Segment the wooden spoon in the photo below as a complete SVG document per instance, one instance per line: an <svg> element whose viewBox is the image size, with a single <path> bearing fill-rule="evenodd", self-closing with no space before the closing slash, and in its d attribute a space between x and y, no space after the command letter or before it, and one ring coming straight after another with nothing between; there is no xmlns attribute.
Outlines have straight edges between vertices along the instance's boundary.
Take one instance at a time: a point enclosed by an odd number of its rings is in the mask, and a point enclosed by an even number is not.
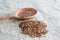
<svg viewBox="0 0 60 40"><path fill-rule="evenodd" d="M33 17L37 12L37 10L33 8L23 8L21 9L16 11L16 13L14 15L3 17L0 18L0 21L11 19L20 19L20 20L24 19L28 19Z"/></svg>

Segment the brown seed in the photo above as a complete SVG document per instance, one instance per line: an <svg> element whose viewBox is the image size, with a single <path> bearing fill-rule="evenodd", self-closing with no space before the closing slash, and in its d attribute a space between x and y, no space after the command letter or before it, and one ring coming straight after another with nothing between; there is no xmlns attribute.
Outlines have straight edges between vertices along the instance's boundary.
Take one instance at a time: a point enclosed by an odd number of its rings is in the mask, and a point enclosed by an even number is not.
<svg viewBox="0 0 60 40"><path fill-rule="evenodd" d="M41 36L41 34L46 34L47 33L47 30L45 29L46 27L45 23L39 21L24 21L24 22L22 22L19 24L19 26L24 34L26 34L26 35L30 35L31 37L38 37ZM26 32L24 32L23 30L25 30ZM23 24L24 24L24 27L23 27ZM24 29L25 28L25 29ZM23 30L22 30L23 29ZM27 32L27 33L26 33Z"/></svg>

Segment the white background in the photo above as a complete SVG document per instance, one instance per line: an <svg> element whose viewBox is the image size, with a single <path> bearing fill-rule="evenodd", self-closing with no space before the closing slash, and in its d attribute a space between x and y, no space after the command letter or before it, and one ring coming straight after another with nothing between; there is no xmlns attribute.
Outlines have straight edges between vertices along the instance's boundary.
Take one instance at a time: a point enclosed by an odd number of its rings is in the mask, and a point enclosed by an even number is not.
<svg viewBox="0 0 60 40"><path fill-rule="evenodd" d="M6 16L14 14L15 11L24 7L32 7L38 10L38 12L36 16L37 20L41 19L40 20L42 19L47 25L48 34L47 32L47 34L41 37L36 38L32 38L27 35L22 35L24 34L20 33L21 31L19 30L21 30L18 26L18 25L20 22L16 20L12 20L0 21L0 40L60 40L60 0L0 0L0 17Z"/></svg>

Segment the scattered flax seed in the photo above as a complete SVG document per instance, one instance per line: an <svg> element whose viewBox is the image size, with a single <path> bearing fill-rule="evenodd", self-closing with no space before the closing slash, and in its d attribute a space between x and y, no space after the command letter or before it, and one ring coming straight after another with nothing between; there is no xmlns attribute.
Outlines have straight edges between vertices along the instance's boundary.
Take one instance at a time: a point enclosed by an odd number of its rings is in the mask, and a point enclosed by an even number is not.
<svg viewBox="0 0 60 40"><path fill-rule="evenodd" d="M48 26L44 23L39 21L23 21L25 22L21 22L19 25L19 26L21 29L23 34L28 35L30 35L32 37L38 37L43 35L47 33L47 30L45 28Z"/></svg>

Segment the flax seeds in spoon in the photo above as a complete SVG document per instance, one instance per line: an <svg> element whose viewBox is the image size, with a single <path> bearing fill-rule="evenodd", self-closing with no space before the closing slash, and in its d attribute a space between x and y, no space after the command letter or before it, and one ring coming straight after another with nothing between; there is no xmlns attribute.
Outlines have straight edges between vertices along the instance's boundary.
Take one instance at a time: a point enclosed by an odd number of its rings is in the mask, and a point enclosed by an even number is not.
<svg viewBox="0 0 60 40"><path fill-rule="evenodd" d="M20 20L24 19L28 19L33 17L37 12L37 10L33 8L23 8L21 9L16 11L15 14L8 16L4 17L0 17L0 21L11 19L20 19Z"/></svg>

